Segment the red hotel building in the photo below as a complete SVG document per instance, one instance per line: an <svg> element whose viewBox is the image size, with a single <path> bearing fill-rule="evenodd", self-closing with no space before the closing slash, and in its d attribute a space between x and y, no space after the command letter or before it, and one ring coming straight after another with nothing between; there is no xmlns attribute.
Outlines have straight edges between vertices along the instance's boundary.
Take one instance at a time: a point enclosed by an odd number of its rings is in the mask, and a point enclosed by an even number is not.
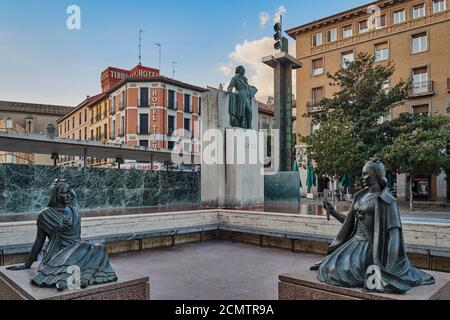
<svg viewBox="0 0 450 320"><path fill-rule="evenodd" d="M129 71L111 67L102 72L101 77L102 93L82 103L70 113L58 120L59 136L63 138L86 140L93 140L147 147L154 149L173 149L176 140L172 138L172 133L178 129L184 129L190 132L191 137L199 138L199 123L201 111L202 95L206 89L161 76L158 70L139 65ZM189 151L198 152L200 147L189 145ZM83 115L88 114L81 120L72 118L79 113ZM72 157L68 159L71 163L78 161Z"/></svg>

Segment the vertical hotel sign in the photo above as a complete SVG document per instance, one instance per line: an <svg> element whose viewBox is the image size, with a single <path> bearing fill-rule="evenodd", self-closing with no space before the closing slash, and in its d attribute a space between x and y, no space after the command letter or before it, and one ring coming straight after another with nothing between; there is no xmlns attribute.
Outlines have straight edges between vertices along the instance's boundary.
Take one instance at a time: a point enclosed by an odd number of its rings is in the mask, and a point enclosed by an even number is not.
<svg viewBox="0 0 450 320"><path fill-rule="evenodd" d="M152 127L153 131L152 142L152 146L155 150L157 147L157 141L156 137L158 128L158 108L157 110L158 104L158 93L156 89L152 89L151 92L151 104L152 108L151 112L152 116L152 121L153 125Z"/></svg>

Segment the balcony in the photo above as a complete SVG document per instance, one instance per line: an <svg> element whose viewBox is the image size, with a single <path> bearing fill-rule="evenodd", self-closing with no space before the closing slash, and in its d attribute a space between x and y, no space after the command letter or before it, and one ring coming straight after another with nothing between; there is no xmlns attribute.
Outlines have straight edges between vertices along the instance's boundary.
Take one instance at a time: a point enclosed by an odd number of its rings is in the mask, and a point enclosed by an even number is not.
<svg viewBox="0 0 450 320"><path fill-rule="evenodd" d="M408 93L408 97L411 98L421 97L425 96L434 95L434 82L432 81L425 81L423 82L419 82L413 83Z"/></svg>
<svg viewBox="0 0 450 320"><path fill-rule="evenodd" d="M320 102L308 102L307 105L307 109L308 113L314 113L321 112L325 111L325 108L320 105Z"/></svg>

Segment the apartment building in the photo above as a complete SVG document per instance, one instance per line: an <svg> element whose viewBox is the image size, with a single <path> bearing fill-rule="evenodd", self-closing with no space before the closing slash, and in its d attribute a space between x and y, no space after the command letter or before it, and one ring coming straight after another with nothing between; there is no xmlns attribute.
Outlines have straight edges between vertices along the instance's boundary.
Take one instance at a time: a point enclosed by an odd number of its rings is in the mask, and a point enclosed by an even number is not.
<svg viewBox="0 0 450 320"><path fill-rule="evenodd" d="M23 134L47 134L47 126L51 125L56 126L58 119L65 114L70 113L74 108L66 106L39 104L22 102L4 101L0 101L0 131L13 132ZM3 155L0 159L0 163L13 163L24 164L47 165L53 165L53 161L49 155L44 154L6 153L2 153Z"/></svg>
<svg viewBox="0 0 450 320"><path fill-rule="evenodd" d="M132 145L156 149L166 149L173 150L177 139L172 136L177 129L182 129L189 133L187 138L199 137L200 131L199 123L201 112L202 94L206 89L161 76L158 70L139 65L129 71L111 67L104 70L101 75L102 93L93 97L89 97L78 106L74 110L58 120L59 136L63 138L82 140L91 140L103 142ZM60 158L60 164L71 165L81 165L83 161L82 157L64 157ZM114 165L106 159L87 159L88 165L104 167ZM189 143L184 146L187 152L199 152L199 147L197 143Z"/></svg>
<svg viewBox="0 0 450 320"><path fill-rule="evenodd" d="M326 73L335 73L340 67L353 60L357 52L369 52L375 56L377 63L386 63L390 61L395 64L397 70L386 87L401 80L412 80L412 86L407 100L403 105L393 108L390 116L395 117L402 112L421 113L447 113L447 107L450 101L450 0L380 0L287 30L288 34L296 40L297 57L305 66L297 71L297 132L302 136L310 135L315 129L312 125L311 119L302 117L306 112L321 112L319 104L324 97L331 97L337 88L330 86ZM443 172L440 176L420 176L415 178L414 184L417 188L415 200L444 201L450 199L450 181ZM398 199L405 200L408 196L406 175L398 175L394 177ZM379 14L375 14L374 8L378 10Z"/></svg>

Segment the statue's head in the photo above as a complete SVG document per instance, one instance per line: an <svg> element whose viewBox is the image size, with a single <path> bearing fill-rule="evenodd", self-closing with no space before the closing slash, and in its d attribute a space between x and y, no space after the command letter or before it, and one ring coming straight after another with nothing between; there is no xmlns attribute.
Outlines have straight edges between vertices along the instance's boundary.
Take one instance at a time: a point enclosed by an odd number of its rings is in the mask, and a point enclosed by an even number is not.
<svg viewBox="0 0 450 320"><path fill-rule="evenodd" d="M376 158L371 158L365 165L362 172L362 180L364 187L370 187L375 184L379 184L382 189L386 188L387 184L386 173L384 164L380 160Z"/></svg>
<svg viewBox="0 0 450 320"><path fill-rule="evenodd" d="M244 66L240 65L242 66L238 66L236 69L235 73L241 75L245 75L245 70Z"/></svg>
<svg viewBox="0 0 450 320"><path fill-rule="evenodd" d="M55 180L51 187L50 193L50 197L48 207L65 207L69 203L70 197L70 188L66 181L62 179L59 179Z"/></svg>

